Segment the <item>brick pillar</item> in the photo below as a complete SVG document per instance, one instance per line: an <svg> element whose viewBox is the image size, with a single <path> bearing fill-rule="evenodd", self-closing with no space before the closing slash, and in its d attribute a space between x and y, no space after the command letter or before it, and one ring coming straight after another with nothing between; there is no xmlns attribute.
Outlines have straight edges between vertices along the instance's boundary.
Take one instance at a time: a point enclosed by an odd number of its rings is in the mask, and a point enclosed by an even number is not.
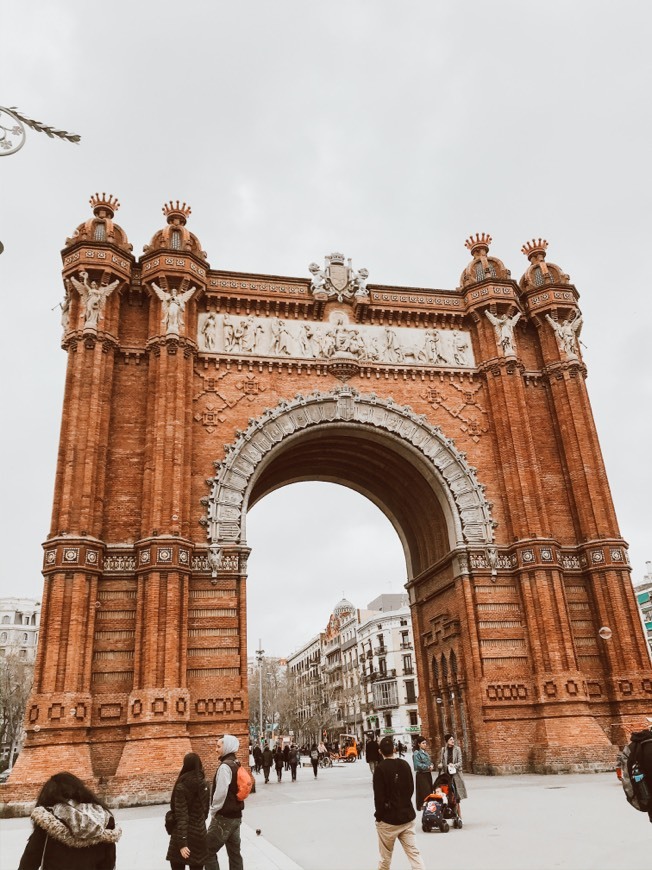
<svg viewBox="0 0 652 870"><path fill-rule="evenodd" d="M187 729L190 707L186 670L189 589L193 543L180 535L189 525L190 454L191 450L190 399L195 346L177 333L162 335L161 306L152 304L150 315L150 329L156 333L148 341L149 363L149 395L154 398L148 407L146 456L143 496L141 538L136 544L138 578L134 662L134 685L128 699L128 737L111 788L120 792L122 780L136 775L149 788L162 791L171 785L191 744Z"/></svg>
<svg viewBox="0 0 652 870"><path fill-rule="evenodd" d="M61 344L69 352L50 534L44 546L44 583L40 632L33 691L26 712L26 741L12 776L12 782L37 785L54 772L69 769L86 780L93 777L88 735L91 721L91 668L98 585L104 551L102 520L114 370L120 307L120 292L130 274L131 258L123 253L116 257L113 245L92 245L81 240L64 251L64 276L68 285L69 319ZM105 293L97 317L89 321L83 300L91 281ZM84 283L73 277L85 275Z"/></svg>

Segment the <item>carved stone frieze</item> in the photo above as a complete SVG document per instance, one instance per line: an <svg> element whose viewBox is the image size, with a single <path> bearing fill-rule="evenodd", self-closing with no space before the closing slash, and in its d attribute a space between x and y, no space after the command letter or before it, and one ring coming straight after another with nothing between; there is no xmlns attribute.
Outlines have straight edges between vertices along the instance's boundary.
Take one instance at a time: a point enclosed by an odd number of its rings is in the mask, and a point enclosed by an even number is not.
<svg viewBox="0 0 652 870"><path fill-rule="evenodd" d="M320 361L347 359L369 364L394 364L436 367L473 368L475 364L469 333L461 330L429 329L351 324L346 311L334 311L326 323L298 320L288 321L277 317L269 318L251 315L244 317L208 312L199 314L197 341L200 352L283 359L300 359Z"/></svg>
<svg viewBox="0 0 652 870"><path fill-rule="evenodd" d="M207 536L210 542L219 546L231 543L245 543L242 535L244 495L258 464L278 443L297 432L308 429L321 423L342 421L390 433L411 445L434 469L455 508L453 519L460 542L484 545L493 543L493 524L490 508L474 469L468 464L465 457L443 433L409 408L399 405L391 399L382 399L374 394L364 395L345 385L330 392L315 392L308 396L298 395L291 401L283 400L274 408L266 409L260 417L251 421L246 431L239 433L235 442L227 446L225 459L216 466L216 477L210 481L211 491L208 503Z"/></svg>
<svg viewBox="0 0 652 870"><path fill-rule="evenodd" d="M132 554L108 554L104 557L103 564L103 571L119 573L136 571L136 556Z"/></svg>
<svg viewBox="0 0 652 870"><path fill-rule="evenodd" d="M216 571L238 571L240 567L238 553L225 553L221 552L218 557ZM209 552L193 555L191 562L192 571L199 573L211 573L213 567L209 562Z"/></svg>

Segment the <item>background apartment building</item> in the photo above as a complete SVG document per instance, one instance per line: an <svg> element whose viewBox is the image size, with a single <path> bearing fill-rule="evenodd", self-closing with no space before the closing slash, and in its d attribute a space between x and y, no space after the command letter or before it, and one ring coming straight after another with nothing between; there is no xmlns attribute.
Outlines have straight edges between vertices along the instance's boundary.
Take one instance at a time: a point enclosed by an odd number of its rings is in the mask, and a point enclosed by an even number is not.
<svg viewBox="0 0 652 870"><path fill-rule="evenodd" d="M374 730L381 736L390 735L410 746L412 736L421 730L417 706L418 693L412 629L407 595L382 595L368 604L370 612L366 619L358 628L358 641L363 689L363 704L366 711L365 730Z"/></svg>
<svg viewBox="0 0 652 870"><path fill-rule="evenodd" d="M35 658L38 639L41 603L30 598L0 598L0 657L14 655L23 660L33 662Z"/></svg>
<svg viewBox="0 0 652 870"><path fill-rule="evenodd" d="M650 649L652 652L652 561L646 561L646 572L641 583L635 586L635 591L639 608L646 633Z"/></svg>
<svg viewBox="0 0 652 870"><path fill-rule="evenodd" d="M292 686L301 723L298 729L301 742L309 742L326 734L329 740L337 740L340 733L355 734L360 741L368 731L392 735L409 745L411 735L421 730L417 707L417 680L414 660L412 629L407 596L403 594L387 594L376 597L363 611L346 599L342 599L333 610L325 630L288 657L288 685Z"/></svg>

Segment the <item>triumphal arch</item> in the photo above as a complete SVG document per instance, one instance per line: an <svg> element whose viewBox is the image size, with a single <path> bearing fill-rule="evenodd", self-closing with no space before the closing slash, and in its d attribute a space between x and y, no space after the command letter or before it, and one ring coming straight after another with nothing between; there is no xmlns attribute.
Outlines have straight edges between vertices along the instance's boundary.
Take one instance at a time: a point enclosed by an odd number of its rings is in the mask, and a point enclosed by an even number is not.
<svg viewBox="0 0 652 870"><path fill-rule="evenodd" d="M246 618L247 510L270 491L290 482L311 479L340 482L369 497L389 517L404 547L420 684L420 712L426 733L434 739L454 728L476 772L586 770L613 764L616 746L652 705L652 672L591 411L579 336L582 323L577 290L563 270L546 260L546 241L525 243L526 269L518 282L490 251L491 237L480 233L466 241L471 258L456 288L444 290L385 285L338 252L310 264L299 278L233 272L211 267L197 237L186 227L191 208L177 202L164 206L165 223L137 259L114 215L119 203L104 193L91 198L92 216L78 227L63 248L62 343L68 362L51 530L44 545L42 623L34 688L26 714L27 741L11 780L23 795L55 769L72 769L112 797L149 801L170 787L185 752L193 749L212 763L215 736L227 730L245 739L248 722Z"/></svg>

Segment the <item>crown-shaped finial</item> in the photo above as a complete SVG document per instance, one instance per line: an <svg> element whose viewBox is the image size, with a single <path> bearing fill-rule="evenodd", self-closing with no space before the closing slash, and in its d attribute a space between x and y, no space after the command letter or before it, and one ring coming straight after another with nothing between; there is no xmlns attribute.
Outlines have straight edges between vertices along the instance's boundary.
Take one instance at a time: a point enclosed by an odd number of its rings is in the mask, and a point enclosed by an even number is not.
<svg viewBox="0 0 652 870"><path fill-rule="evenodd" d="M191 207L184 202L180 203L178 200L175 202L171 200L170 202L165 204L162 209L163 213L166 217L169 224L173 222L174 219L179 219L184 226L191 212Z"/></svg>
<svg viewBox="0 0 652 870"><path fill-rule="evenodd" d="M339 252L334 252L328 255L328 259L331 263L336 264L344 264L345 257L343 253Z"/></svg>
<svg viewBox="0 0 652 870"><path fill-rule="evenodd" d="M108 195L103 192L102 194L96 193L91 196L89 202L93 210L94 216L99 217L102 210L105 210L109 212L109 217L112 218L120 206L120 204L116 197L110 194Z"/></svg>
<svg viewBox="0 0 652 870"><path fill-rule="evenodd" d="M535 256L540 254L544 259L548 243L545 239L538 238L538 240L534 239L525 243L521 249L522 253L527 256L529 260L532 260Z"/></svg>
<svg viewBox="0 0 652 870"><path fill-rule="evenodd" d="M476 236L471 236L465 241L465 245L470 251L473 257L482 250L486 253L489 249L492 239L491 235L484 233L476 233Z"/></svg>

